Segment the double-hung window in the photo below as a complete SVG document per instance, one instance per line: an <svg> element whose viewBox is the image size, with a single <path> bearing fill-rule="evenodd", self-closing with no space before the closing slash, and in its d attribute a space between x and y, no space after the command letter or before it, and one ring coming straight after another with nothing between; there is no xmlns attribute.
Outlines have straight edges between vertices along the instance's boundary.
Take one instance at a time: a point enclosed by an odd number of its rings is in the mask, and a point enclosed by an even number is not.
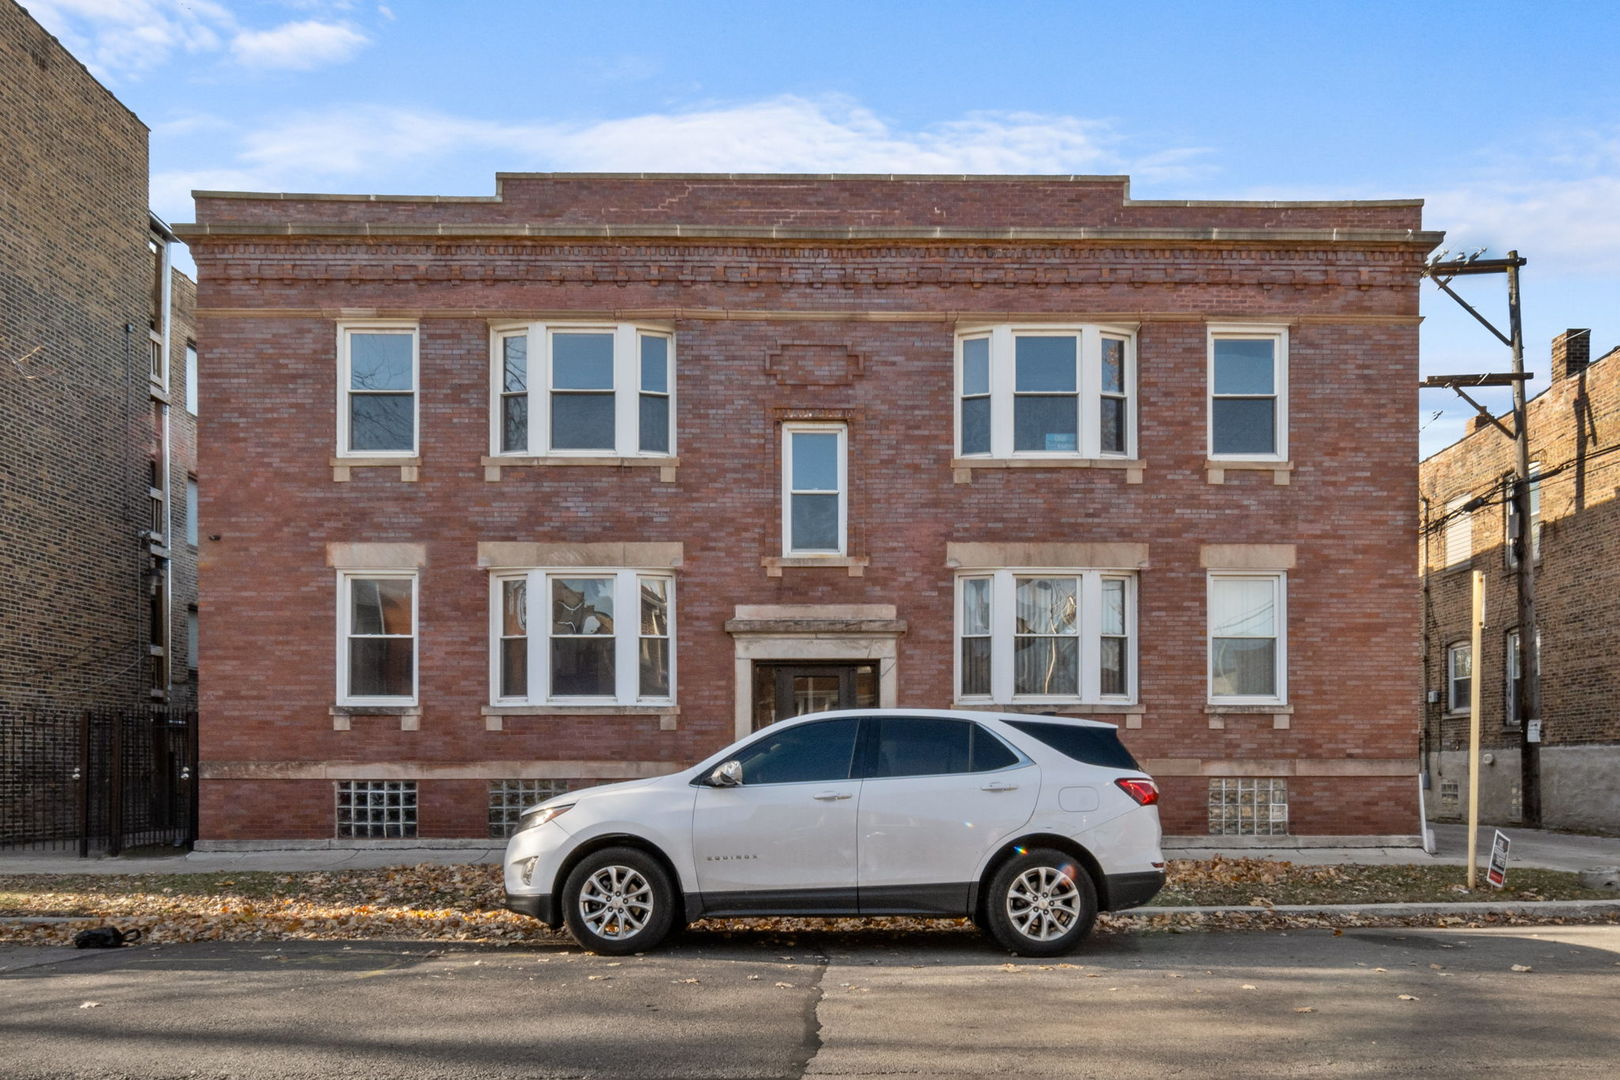
<svg viewBox="0 0 1620 1080"><path fill-rule="evenodd" d="M790 423L783 425L782 525L785 556L841 556L847 553L848 474L847 465L847 427L842 424L814 423Z"/></svg>
<svg viewBox="0 0 1620 1080"><path fill-rule="evenodd" d="M1468 713L1471 709L1471 699L1473 672L1472 646L1467 643L1456 643L1447 647L1446 656L1447 711L1453 713Z"/></svg>
<svg viewBox="0 0 1620 1080"><path fill-rule="evenodd" d="M1287 392L1288 334L1284 328L1209 327L1209 453L1211 458L1275 460L1287 459Z"/></svg>
<svg viewBox="0 0 1620 1080"><path fill-rule="evenodd" d="M1281 573L1210 573L1208 581L1208 653L1210 702L1218 704L1280 704L1286 702L1286 577Z"/></svg>
<svg viewBox="0 0 1620 1080"><path fill-rule="evenodd" d="M338 431L340 456L416 456L418 444L418 328L413 324L353 324L340 324L338 331L339 369Z"/></svg>
<svg viewBox="0 0 1620 1080"><path fill-rule="evenodd" d="M674 582L672 576L629 569L571 569L501 572L492 577L492 700L498 705L593 704L671 704L674 699Z"/></svg>
<svg viewBox="0 0 1620 1080"><path fill-rule="evenodd" d="M492 448L496 455L666 456L674 453L674 340L669 331L628 324L581 324L538 323L497 328L492 335Z"/></svg>
<svg viewBox="0 0 1620 1080"><path fill-rule="evenodd" d="M338 614L338 701L345 705L414 705L417 697L417 574L413 571L366 571L340 574Z"/></svg>
<svg viewBox="0 0 1620 1080"><path fill-rule="evenodd" d="M1472 513L1466 508L1471 499L1465 493L1446 502L1442 536L1442 549L1443 565L1448 567L1467 563L1472 557L1473 540L1472 533Z"/></svg>
<svg viewBox="0 0 1620 1080"><path fill-rule="evenodd" d="M997 569L965 571L957 578L957 700L966 703L1062 702L1129 703L1135 699L1135 575L1104 570Z"/></svg>
<svg viewBox="0 0 1620 1080"><path fill-rule="evenodd" d="M962 333L957 340L957 453L961 457L1012 458L1071 458L1130 457L1135 447L1134 388L1135 338L1129 330L1088 325L1037 327L998 326Z"/></svg>

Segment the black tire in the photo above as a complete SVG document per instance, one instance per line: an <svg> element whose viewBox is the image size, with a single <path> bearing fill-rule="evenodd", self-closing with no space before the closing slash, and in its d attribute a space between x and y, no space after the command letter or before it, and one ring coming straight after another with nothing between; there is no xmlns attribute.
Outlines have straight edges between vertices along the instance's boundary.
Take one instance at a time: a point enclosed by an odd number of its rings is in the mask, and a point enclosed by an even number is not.
<svg viewBox="0 0 1620 1080"><path fill-rule="evenodd" d="M635 848L618 847L599 850L585 857L569 874L562 893L564 923L579 946L598 954L621 955L653 949L666 938L674 922L676 900L672 883L662 865L653 857Z"/></svg>
<svg viewBox="0 0 1620 1080"><path fill-rule="evenodd" d="M992 938L1015 955L1042 957L1062 955L1074 950L1090 932L1098 911L1095 887L1088 872L1073 857L1054 849L1035 849L1015 856L1001 865L991 877L985 900L985 928Z"/></svg>

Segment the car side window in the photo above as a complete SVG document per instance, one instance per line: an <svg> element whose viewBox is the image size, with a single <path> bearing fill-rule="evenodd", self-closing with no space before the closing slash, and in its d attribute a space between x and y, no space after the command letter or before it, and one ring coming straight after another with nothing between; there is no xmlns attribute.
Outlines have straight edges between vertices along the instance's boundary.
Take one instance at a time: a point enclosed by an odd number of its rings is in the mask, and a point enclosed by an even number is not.
<svg viewBox="0 0 1620 1080"><path fill-rule="evenodd" d="M747 786L771 784L845 780L850 777L858 723L855 718L842 718L784 727L779 730L767 729L765 734L745 748L736 758L742 764L743 783Z"/></svg>
<svg viewBox="0 0 1620 1080"><path fill-rule="evenodd" d="M981 772L997 770L1017 765L1019 761L1018 755L999 739L981 726L974 724L973 729L970 772Z"/></svg>
<svg viewBox="0 0 1620 1080"><path fill-rule="evenodd" d="M871 778L942 775L969 772L971 763L972 724L965 721L940 718L883 716L868 718L870 729L865 776Z"/></svg>

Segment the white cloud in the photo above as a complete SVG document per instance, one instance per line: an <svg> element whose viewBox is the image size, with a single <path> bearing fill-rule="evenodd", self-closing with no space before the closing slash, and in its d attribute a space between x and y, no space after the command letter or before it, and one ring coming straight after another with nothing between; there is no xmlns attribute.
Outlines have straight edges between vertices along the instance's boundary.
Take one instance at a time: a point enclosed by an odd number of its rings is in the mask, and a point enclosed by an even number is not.
<svg viewBox="0 0 1620 1080"><path fill-rule="evenodd" d="M785 96L756 102L606 120L590 124L504 123L455 115L382 106L336 108L295 116L244 136L238 154L239 162L270 179L368 178L373 190L387 190L389 172L471 154L486 156L495 170L997 173L1075 173L1127 171L1139 163L1159 178L1195 172L1202 150L1187 148L1161 151L1133 161L1124 149L1124 139L1106 122L1068 116L981 112L909 130L892 125L872 110L839 96L815 99Z"/></svg>
<svg viewBox="0 0 1620 1080"><path fill-rule="evenodd" d="M236 22L228 9L210 0L29 0L26 6L33 17L58 38L82 62L94 72L110 77L137 76L163 64L175 52L195 53L217 50Z"/></svg>
<svg viewBox="0 0 1620 1080"><path fill-rule="evenodd" d="M236 61L250 67L305 70L347 60L370 42L366 36L343 24L308 20L289 23L270 30L240 32L232 39L230 49Z"/></svg>

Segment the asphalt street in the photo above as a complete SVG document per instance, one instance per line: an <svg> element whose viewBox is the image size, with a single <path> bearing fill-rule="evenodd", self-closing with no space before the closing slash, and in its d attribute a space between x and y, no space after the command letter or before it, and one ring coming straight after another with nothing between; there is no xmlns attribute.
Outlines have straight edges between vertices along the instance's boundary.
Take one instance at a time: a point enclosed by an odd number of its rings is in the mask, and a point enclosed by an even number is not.
<svg viewBox="0 0 1620 1080"><path fill-rule="evenodd" d="M97 952L0 946L0 1072L10 1080L44 1077L441 1077L648 1078L905 1077L912 1080L1030 1074L1061 1077L1180 1076L1471 1077L1491 1072L1548 1078L1613 1076L1620 1056L1613 1002L1620 999L1620 926L1574 926L1513 929L1113 935L1096 938L1074 956L1056 962L1010 958L970 932L835 935L689 934L654 954L613 959L560 947L361 942L170 945Z"/></svg>

